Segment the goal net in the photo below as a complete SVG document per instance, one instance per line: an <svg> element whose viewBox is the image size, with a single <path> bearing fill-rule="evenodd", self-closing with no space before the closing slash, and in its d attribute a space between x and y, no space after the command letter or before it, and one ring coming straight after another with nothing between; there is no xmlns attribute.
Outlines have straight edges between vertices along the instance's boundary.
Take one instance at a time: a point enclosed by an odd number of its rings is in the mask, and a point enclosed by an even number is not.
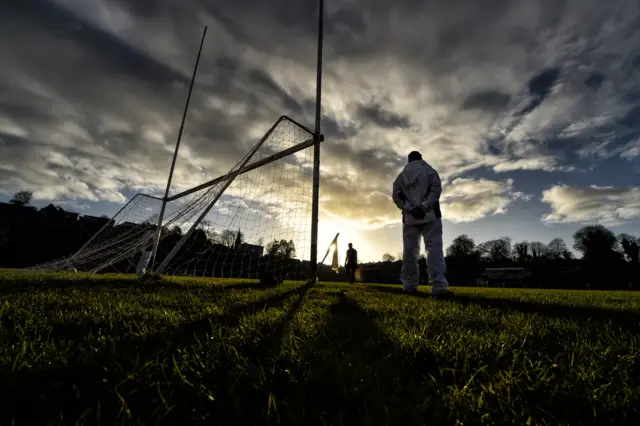
<svg viewBox="0 0 640 426"><path fill-rule="evenodd" d="M170 275L257 279L265 275L273 276L281 280L297 280L307 278L311 226L313 152L313 132L286 117L281 117L260 141L225 175L204 184L168 198L162 213L162 199L142 194L135 195L112 219L106 219L101 229L79 250L71 256L31 268L39 270L73 270L90 272L143 273L153 265L154 272ZM157 225L162 214L161 228Z"/></svg>

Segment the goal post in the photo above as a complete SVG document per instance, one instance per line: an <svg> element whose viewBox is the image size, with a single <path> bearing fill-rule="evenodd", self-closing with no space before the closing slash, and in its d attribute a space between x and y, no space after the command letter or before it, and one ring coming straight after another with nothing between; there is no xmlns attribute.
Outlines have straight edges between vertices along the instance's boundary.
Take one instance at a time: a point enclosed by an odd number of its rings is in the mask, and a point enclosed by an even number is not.
<svg viewBox="0 0 640 426"><path fill-rule="evenodd" d="M314 137L315 135L313 166L313 190L312 213L311 245L310 252L310 273L313 274L317 268L318 244L319 208L320 163L320 144L324 139L321 132L321 119L322 93L323 49L324 19L324 0L318 0L318 24L317 47L316 78L315 120Z"/></svg>
<svg viewBox="0 0 640 426"><path fill-rule="evenodd" d="M312 130L285 116L280 117L258 143L224 175L174 195L169 194L182 134L207 29L203 33L188 93L164 196L160 198L138 193L110 219L73 255L28 269L55 269L66 268L91 272L134 272L146 271L150 263L153 274L189 275L256 278L262 273L275 273L286 279L292 270L306 279L317 272L320 168L320 145L324 140L321 130L322 59L324 9L323 0L319 0L315 126ZM159 262L154 272L152 267Z"/></svg>
<svg viewBox="0 0 640 426"><path fill-rule="evenodd" d="M192 236L195 231L230 185L234 182L237 176L268 165L311 146L315 143L315 138L313 134L309 129L286 116L281 116L259 141L239 163L228 173L218 178L183 192L173 197L167 198L167 201L175 200L201 190L215 186L219 184L221 188L192 224L186 234L175 244L170 252L163 260L159 267L153 271L153 275L159 275L163 273L174 257L183 246ZM249 166L248 163L266 142L270 140L275 131L287 124L309 134L306 140L264 158L256 161Z"/></svg>
<svg viewBox="0 0 640 426"><path fill-rule="evenodd" d="M282 279L307 280L309 275L311 231L313 147L316 140L312 130L283 115L272 125L261 139L224 175L166 198L137 194L111 218L72 256L35 267L35 269L74 269L90 273L107 272L142 274L149 271L155 274L217 278L237 278L256 279L267 273ZM157 268L150 268L152 244L148 244L150 233L157 238ZM164 218L159 219L164 206Z"/></svg>
<svg viewBox="0 0 640 426"><path fill-rule="evenodd" d="M173 157L169 173L161 210L159 214L157 227L158 229L156 236L155 234L151 253L149 257L152 264L153 265L160 240L160 231L165 211L167 199L171 186L172 179L184 128L189 107L190 101L194 86L204 43L207 31L207 27L205 25L203 32L191 79L188 93L186 99L180 126L176 142L176 146Z"/></svg>

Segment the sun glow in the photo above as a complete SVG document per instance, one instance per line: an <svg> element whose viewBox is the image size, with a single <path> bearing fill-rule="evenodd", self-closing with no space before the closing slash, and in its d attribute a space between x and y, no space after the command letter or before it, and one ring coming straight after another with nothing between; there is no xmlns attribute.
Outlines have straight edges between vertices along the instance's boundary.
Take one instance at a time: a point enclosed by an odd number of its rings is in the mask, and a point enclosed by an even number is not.
<svg viewBox="0 0 640 426"><path fill-rule="evenodd" d="M351 242L356 246L361 238L359 233L352 224L347 221L341 220L337 220L334 218L328 219L328 218L319 222L318 249L319 262L323 258L332 241L339 232L339 235L337 247L339 255L339 261L343 264L346 251L348 247L348 243ZM331 264L332 249L324 264Z"/></svg>

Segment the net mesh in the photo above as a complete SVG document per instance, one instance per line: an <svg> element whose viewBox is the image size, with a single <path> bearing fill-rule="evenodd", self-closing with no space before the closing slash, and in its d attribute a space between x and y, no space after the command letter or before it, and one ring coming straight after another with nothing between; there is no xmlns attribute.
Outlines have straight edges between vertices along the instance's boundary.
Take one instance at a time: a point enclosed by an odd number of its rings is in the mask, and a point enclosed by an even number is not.
<svg viewBox="0 0 640 426"><path fill-rule="evenodd" d="M310 248L313 154L312 145L287 155L287 151L303 143L312 141L313 136L309 131L283 116L274 126L267 135L224 176L212 182L210 186L181 195L166 203L155 260L155 269L166 275L180 275L225 278L246 278L257 279L265 275L273 276L281 280L302 280L309 274L307 261ZM75 269L90 272L143 273L159 232L157 225L162 206L161 199L138 194L112 219L105 221L103 228L76 253L68 257L31 268L45 270Z"/></svg>

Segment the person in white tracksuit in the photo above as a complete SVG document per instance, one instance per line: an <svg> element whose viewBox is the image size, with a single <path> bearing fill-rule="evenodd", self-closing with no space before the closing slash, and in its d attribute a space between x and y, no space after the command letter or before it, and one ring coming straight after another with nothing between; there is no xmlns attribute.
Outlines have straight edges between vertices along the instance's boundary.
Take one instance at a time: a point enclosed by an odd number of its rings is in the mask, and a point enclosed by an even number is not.
<svg viewBox="0 0 640 426"><path fill-rule="evenodd" d="M420 239L424 238L427 254L427 264L429 276L429 283L432 287L432 293L437 296L449 296L453 295L448 289L449 285L445 276L446 267L443 250L441 211L439 201L442 190L441 183L438 173L427 163L423 160L420 152L414 151L408 155L408 163L393 183L392 199L398 208L402 210L403 226L403 259L400 279L404 288L404 292L413 293L417 291L419 276Z"/></svg>

